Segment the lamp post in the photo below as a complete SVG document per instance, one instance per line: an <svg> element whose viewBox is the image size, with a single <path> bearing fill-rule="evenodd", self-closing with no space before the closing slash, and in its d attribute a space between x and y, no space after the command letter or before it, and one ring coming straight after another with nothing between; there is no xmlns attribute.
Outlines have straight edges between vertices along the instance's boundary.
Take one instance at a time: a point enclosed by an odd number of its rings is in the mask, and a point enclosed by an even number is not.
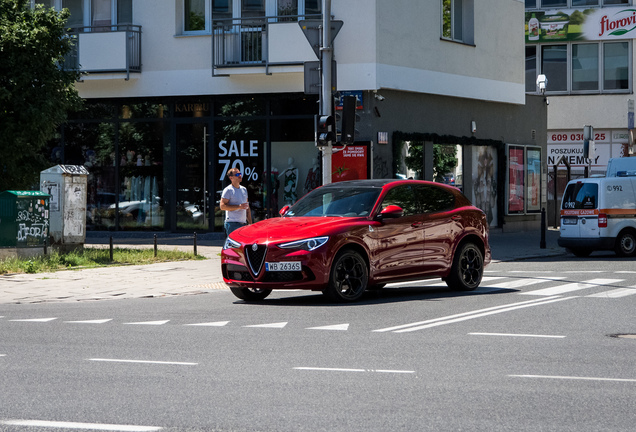
<svg viewBox="0 0 636 432"><path fill-rule="evenodd" d="M333 50L331 43L331 0L322 0L322 41L320 49L321 57L321 64L322 88L320 96L320 111L322 116L333 116L332 70ZM333 150L332 142L327 142L322 149L322 185L331 183L332 166L331 161Z"/></svg>

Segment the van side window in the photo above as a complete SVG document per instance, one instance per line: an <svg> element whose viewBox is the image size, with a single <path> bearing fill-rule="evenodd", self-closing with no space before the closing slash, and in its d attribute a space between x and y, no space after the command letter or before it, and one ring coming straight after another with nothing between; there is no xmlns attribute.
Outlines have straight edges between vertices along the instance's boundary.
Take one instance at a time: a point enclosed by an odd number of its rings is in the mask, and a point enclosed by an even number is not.
<svg viewBox="0 0 636 432"><path fill-rule="evenodd" d="M594 183L574 183L569 185L563 195L562 208L565 209L595 209L598 201L598 184Z"/></svg>

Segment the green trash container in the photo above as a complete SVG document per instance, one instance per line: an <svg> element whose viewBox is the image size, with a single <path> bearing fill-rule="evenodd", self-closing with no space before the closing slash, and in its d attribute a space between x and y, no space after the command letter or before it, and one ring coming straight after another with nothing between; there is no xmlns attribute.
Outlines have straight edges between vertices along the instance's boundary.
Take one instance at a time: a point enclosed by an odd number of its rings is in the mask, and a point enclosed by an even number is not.
<svg viewBox="0 0 636 432"><path fill-rule="evenodd" d="M37 248L43 250L49 234L49 213L50 195L39 191L17 191L9 190L0 193L0 248L14 248L18 249L31 248Z"/></svg>

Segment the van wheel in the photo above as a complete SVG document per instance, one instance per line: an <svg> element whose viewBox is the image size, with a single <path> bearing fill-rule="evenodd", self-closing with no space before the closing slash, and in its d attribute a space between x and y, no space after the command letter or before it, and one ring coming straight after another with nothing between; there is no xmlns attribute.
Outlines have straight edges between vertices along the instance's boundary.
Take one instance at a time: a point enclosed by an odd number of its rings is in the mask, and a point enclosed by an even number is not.
<svg viewBox="0 0 636 432"><path fill-rule="evenodd" d="M577 249L571 249L571 251L575 256L580 257L588 257L591 253L592 251L593 250L576 248Z"/></svg>
<svg viewBox="0 0 636 432"><path fill-rule="evenodd" d="M635 232L630 230L626 230L621 232L617 238L615 247L615 251L617 255L625 257L630 257L636 255L636 236Z"/></svg>

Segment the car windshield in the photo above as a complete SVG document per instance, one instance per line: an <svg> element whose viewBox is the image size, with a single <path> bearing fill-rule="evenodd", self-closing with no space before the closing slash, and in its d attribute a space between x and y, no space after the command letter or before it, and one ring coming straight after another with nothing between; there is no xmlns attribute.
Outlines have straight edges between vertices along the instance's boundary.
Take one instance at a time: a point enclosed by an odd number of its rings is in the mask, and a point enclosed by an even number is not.
<svg viewBox="0 0 636 432"><path fill-rule="evenodd" d="M349 187L338 188L330 187L328 188L319 188L311 192L304 197L292 206L285 216L328 216L355 217L368 216L371 212L381 191L380 188L363 187L354 189Z"/></svg>

